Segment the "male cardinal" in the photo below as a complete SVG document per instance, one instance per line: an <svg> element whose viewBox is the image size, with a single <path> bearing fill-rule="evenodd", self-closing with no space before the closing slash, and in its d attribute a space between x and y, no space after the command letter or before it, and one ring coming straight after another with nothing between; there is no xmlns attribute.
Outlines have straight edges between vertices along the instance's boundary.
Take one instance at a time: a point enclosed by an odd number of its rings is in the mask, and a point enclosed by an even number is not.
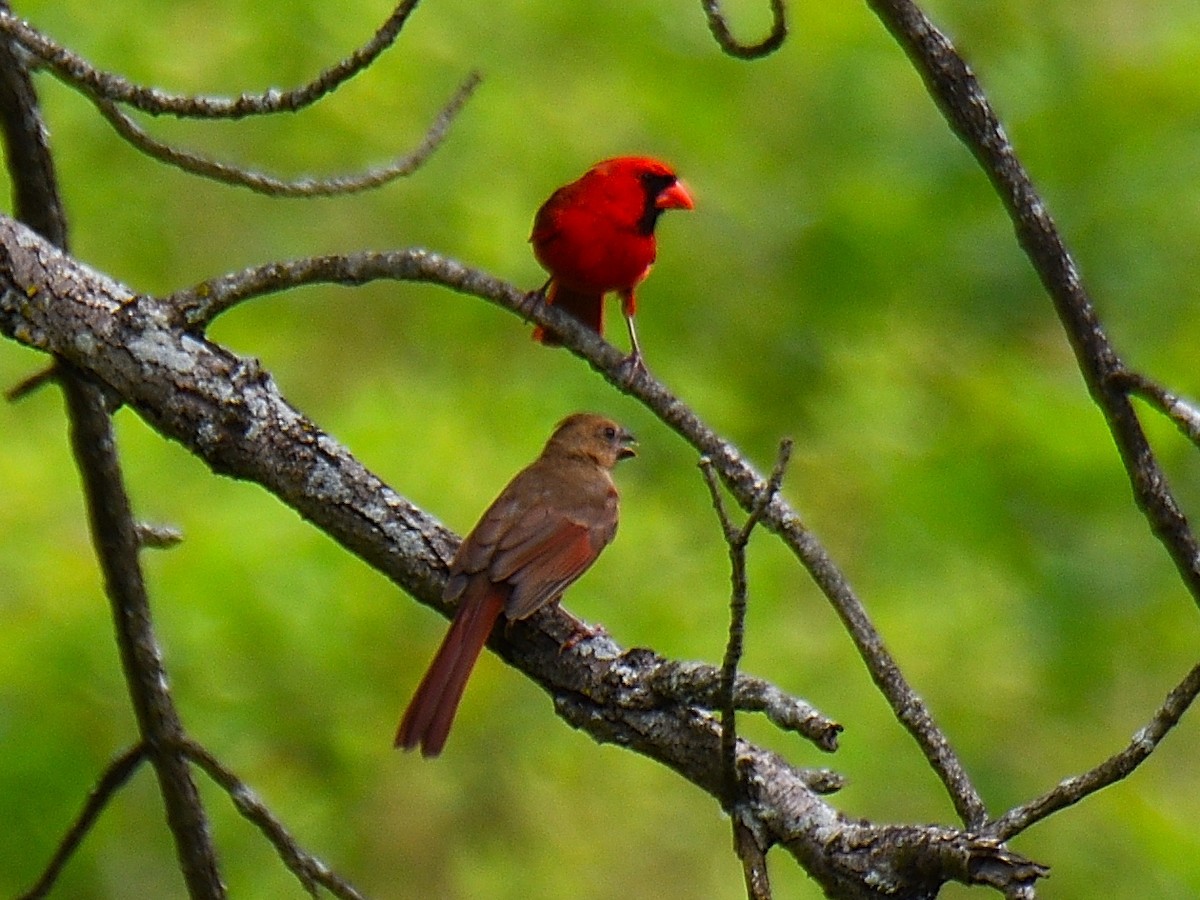
<svg viewBox="0 0 1200 900"><path fill-rule="evenodd" d="M555 191L536 213L530 238L536 259L550 273L545 301L566 311L602 335L603 331L603 298L610 290L620 293L631 342L631 362L641 365L641 352L633 325L636 308L635 288L646 277L656 257L655 225L664 209L693 209L693 200L670 166L647 157L620 157L599 162L577 180ZM559 342L540 325L534 332L534 340L551 345Z"/></svg>
<svg viewBox="0 0 1200 900"><path fill-rule="evenodd" d="M499 616L503 613L508 621L523 619L553 601L593 563L603 548L614 538L618 519L618 496L610 471L619 460L634 456L633 435L611 420L595 414L577 413L560 422L538 458L513 478L487 510L455 554L442 598L459 603L453 622L403 716L394 743L407 751L419 745L424 756L436 756L442 750L470 673Z"/></svg>

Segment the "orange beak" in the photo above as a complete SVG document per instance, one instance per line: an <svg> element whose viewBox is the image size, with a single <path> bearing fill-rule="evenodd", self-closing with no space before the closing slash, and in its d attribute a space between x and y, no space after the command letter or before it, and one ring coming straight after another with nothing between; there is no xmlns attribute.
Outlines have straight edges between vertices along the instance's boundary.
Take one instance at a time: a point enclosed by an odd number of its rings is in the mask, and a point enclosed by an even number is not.
<svg viewBox="0 0 1200 900"><path fill-rule="evenodd" d="M655 207L660 210L671 209L681 209L690 210L694 209L694 201L682 181L676 181L659 193L655 199Z"/></svg>

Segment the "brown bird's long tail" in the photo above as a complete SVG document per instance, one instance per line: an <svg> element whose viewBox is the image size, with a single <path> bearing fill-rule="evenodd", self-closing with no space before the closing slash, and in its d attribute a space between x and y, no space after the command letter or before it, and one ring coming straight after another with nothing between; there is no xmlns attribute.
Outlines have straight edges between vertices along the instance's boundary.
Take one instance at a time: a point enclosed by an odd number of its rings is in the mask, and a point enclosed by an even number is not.
<svg viewBox="0 0 1200 900"><path fill-rule="evenodd" d="M546 303L562 309L599 334L603 336L603 293L581 292L566 288L552 280L546 296ZM562 341L551 331L547 330L541 326L537 326L533 333L533 339L547 346L558 346Z"/></svg>
<svg viewBox="0 0 1200 900"><path fill-rule="evenodd" d="M441 645L404 713L395 738L395 746L408 751L420 745L422 756L433 757L439 754L443 748L468 679L477 659L505 605L506 591L497 585L481 583L482 595L474 595L468 590Z"/></svg>

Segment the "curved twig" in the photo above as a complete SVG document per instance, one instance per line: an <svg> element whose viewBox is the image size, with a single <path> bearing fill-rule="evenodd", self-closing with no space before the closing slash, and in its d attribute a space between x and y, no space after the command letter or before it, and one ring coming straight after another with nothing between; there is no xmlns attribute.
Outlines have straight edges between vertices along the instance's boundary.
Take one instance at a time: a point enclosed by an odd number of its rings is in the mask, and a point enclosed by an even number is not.
<svg viewBox="0 0 1200 900"><path fill-rule="evenodd" d="M733 37L719 0L701 0L710 30L724 52L737 58L749 60L765 57L780 48L786 39L788 30L784 0L770 0L773 21L771 29L766 37L754 44L743 44Z"/></svg>
<svg viewBox="0 0 1200 900"><path fill-rule="evenodd" d="M369 66L381 53L393 44L419 0L402 0L369 41L304 85L285 91L273 89L256 94L244 93L235 98L173 93L136 84L117 74L98 69L82 57L59 44L7 10L0 8L0 31L10 36L32 55L42 61L55 76L94 99L126 104L151 115L171 115L183 118L231 119L284 112L295 112L311 105Z"/></svg>
<svg viewBox="0 0 1200 900"><path fill-rule="evenodd" d="M410 175L424 163L444 140L452 123L480 83L481 75L473 70L443 107L415 149L385 165L352 175L287 180L215 160L156 139L111 101L95 100L97 109L130 144L150 157L190 173L271 196L306 198L349 194L375 188L397 178Z"/></svg>

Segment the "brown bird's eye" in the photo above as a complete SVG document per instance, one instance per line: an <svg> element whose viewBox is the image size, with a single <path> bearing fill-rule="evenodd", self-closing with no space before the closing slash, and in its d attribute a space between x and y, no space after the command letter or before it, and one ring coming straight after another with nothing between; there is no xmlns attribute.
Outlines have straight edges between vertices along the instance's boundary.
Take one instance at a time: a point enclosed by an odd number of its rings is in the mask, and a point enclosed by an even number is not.
<svg viewBox="0 0 1200 900"><path fill-rule="evenodd" d="M608 440L615 440L617 435L616 429L612 426L606 426L604 429L604 437Z"/></svg>

